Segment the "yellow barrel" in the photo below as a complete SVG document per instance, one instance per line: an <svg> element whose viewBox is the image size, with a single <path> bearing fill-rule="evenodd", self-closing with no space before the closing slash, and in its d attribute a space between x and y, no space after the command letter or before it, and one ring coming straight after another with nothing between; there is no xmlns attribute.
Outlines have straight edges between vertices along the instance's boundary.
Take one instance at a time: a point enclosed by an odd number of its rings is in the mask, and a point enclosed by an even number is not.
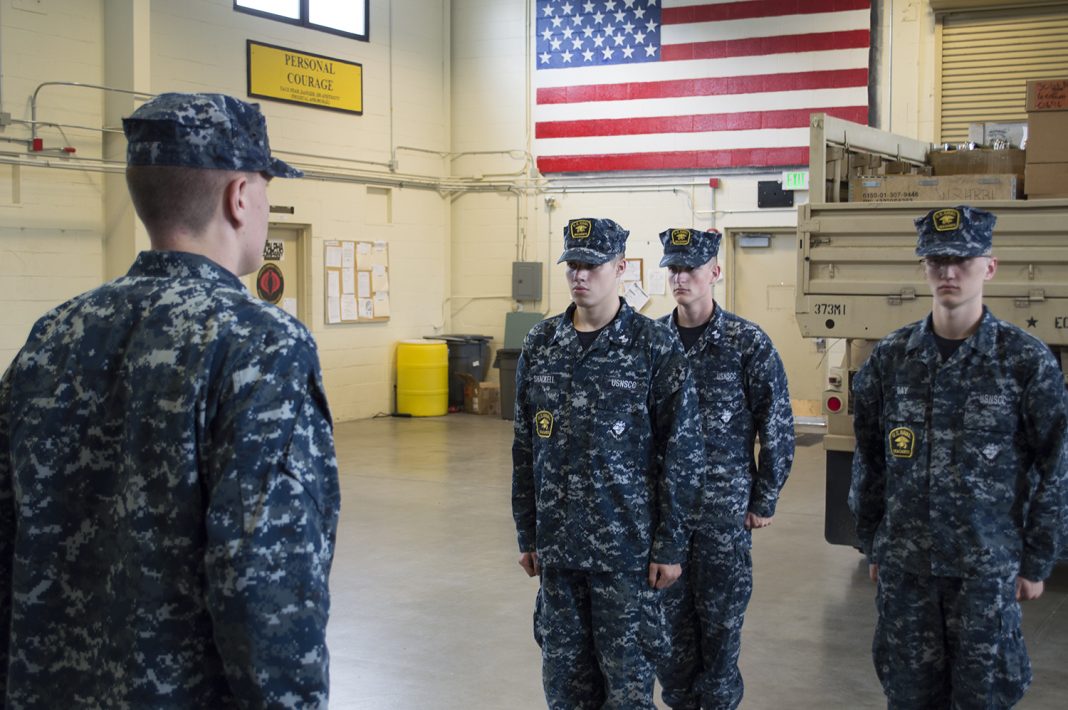
<svg viewBox="0 0 1068 710"><path fill-rule="evenodd" d="M446 415L448 408L448 347L446 341L422 340L405 340L398 343L397 352L397 413L415 416L435 416Z"/></svg>

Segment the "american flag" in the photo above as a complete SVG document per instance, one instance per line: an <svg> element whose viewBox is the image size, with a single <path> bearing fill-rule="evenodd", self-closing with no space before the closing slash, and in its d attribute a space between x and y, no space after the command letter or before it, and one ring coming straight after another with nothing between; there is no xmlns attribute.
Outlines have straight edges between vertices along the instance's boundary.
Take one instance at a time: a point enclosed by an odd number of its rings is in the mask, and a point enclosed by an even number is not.
<svg viewBox="0 0 1068 710"><path fill-rule="evenodd" d="M637 170L678 170L808 165L809 113L820 112L867 125L871 0L536 0L535 152L541 173Z"/></svg>

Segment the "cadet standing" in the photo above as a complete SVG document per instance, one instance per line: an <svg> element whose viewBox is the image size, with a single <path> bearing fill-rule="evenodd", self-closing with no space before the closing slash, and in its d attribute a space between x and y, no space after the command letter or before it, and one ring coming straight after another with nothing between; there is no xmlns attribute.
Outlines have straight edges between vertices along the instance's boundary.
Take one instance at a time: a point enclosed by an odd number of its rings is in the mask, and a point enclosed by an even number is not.
<svg viewBox="0 0 1068 710"><path fill-rule="evenodd" d="M1064 379L1056 361L1044 343L994 316L982 303L984 283L995 276L998 259L990 255L995 215L965 206L932 211L917 221L918 247L934 302L928 318L899 329L880 342L855 378L853 398L856 441L850 504L877 591L878 620L873 646L874 663L891 708L1011 708L1023 695L1031 681L1030 665L1021 633L1019 601L1038 598L1055 561L1064 512L1066 411Z"/></svg>
<svg viewBox="0 0 1068 710"><path fill-rule="evenodd" d="M743 683L738 666L743 618L752 590L751 529L771 525L778 497L791 469L794 452L794 434L792 410L783 363L768 336L757 325L726 311L714 300L712 287L720 277L718 258L721 235L715 230L682 229L667 229L659 235L665 252L659 266L668 267L677 309L660 319L677 334L689 359L699 397L708 475L702 494L702 504L680 581L664 594L672 647L657 669L665 701L671 708L733 710L742 701ZM760 442L760 456L753 455L757 434Z"/></svg>
<svg viewBox="0 0 1068 710"><path fill-rule="evenodd" d="M696 397L684 354L668 329L637 313L618 296L627 231L608 219L575 219L564 228L565 250L559 261L567 261L567 279L574 303L562 314L539 323L527 336L517 369L513 488L513 513L517 528L521 567L541 581L535 613L535 637L542 649L544 690L550 709L653 709L654 664L665 642L659 592L677 579L685 554L688 523L702 474Z"/></svg>
<svg viewBox="0 0 1068 710"><path fill-rule="evenodd" d="M127 181L135 208L148 230L153 251L140 253L127 275L71 300L41 317L0 383L0 691L6 708L98 707L117 708L327 707L328 655L324 636L329 605L328 584L340 500L331 426L314 342L305 327L280 309L253 298L237 277L259 266L268 227L267 184L272 177L299 177L301 173L270 155L264 119L257 106L220 94L160 94L123 121L128 143Z"/></svg>

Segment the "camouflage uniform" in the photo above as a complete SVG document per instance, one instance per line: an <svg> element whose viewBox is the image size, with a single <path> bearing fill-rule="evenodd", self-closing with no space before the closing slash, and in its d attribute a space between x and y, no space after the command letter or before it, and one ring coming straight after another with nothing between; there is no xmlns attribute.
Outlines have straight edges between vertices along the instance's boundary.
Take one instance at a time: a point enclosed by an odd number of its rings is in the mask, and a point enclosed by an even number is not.
<svg viewBox="0 0 1068 710"><path fill-rule="evenodd" d="M705 331L687 353L699 396L705 455L709 471L683 577L663 594L672 648L657 668L665 702L672 708L736 708L742 700L743 684L738 666L743 618L752 591L751 534L744 526L747 512L772 518L780 491L789 475L794 453L793 417L784 366L769 337L756 325L717 306ZM718 255L719 233L675 229L661 233L665 254L660 266L679 265L696 268ZM673 313L659 319L677 333L677 315ZM759 460L754 455L754 444L759 433Z"/></svg>
<svg viewBox="0 0 1068 710"><path fill-rule="evenodd" d="M1066 409L1064 383L1058 364L1044 344L1018 328L995 318L985 307L979 327L945 362L935 345L931 317L895 331L880 342L853 381L854 423L857 442L850 499L863 551L879 568L877 603L879 618L873 645L875 665L892 708L1006 708L1018 701L1030 683L1030 667L1020 630L1020 609L1015 597L1015 577L1044 581L1054 566L1064 511ZM969 208L934 211L918 222L921 256L977 256L989 252L994 215Z"/></svg>
<svg viewBox="0 0 1068 710"><path fill-rule="evenodd" d="M647 585L649 563L678 564L685 558L686 529L702 474L696 399L685 358L671 332L622 303L617 316L585 351L580 345L572 320L576 306L539 324L527 336L517 368L513 487L513 509L520 550L538 552L542 574L535 616L535 637L542 648L544 686L549 708L652 708L653 663L665 640L659 593ZM626 233L608 220L587 220L593 224L588 243L600 248L592 252L569 238L563 259L599 263L622 250Z"/></svg>
<svg viewBox="0 0 1068 710"><path fill-rule="evenodd" d="M128 274L59 306L39 320L0 383L0 694L5 708L326 708L328 692L328 660L325 632L329 603L328 584L340 498L331 426L314 342L305 327L282 311L252 297L235 275L201 255L153 250L139 255ZM277 169L265 147L245 153L239 168L268 172ZM197 155L183 157L182 139L172 131L156 155L196 165ZM134 117L165 122L150 101ZM203 100L233 119L217 96Z"/></svg>

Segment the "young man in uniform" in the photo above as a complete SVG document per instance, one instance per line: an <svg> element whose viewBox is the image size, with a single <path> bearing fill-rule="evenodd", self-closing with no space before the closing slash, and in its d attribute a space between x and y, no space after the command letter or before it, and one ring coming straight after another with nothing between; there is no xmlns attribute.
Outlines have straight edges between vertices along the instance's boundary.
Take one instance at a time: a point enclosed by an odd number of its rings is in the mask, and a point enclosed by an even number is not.
<svg viewBox="0 0 1068 710"><path fill-rule="evenodd" d="M542 649L544 690L549 707L555 710L596 709L638 710L653 707L654 664L665 642L659 594L679 577L686 550L686 529L703 473L696 397L684 354L669 330L635 311L618 296L627 231L609 219L574 219L564 228L565 248L562 257L573 302L564 313L539 323L527 336L517 368L513 487L513 509L523 570L541 580L535 615L535 637Z"/></svg>
<svg viewBox="0 0 1068 710"><path fill-rule="evenodd" d="M268 227L267 185L272 177L299 177L302 173L270 155L264 118L257 106L220 94L162 94L137 109L123 124L128 141L127 181L135 209L148 230L152 250L139 254L127 275L62 304L41 318L0 382L0 705L9 708L67 707L200 708L246 707L327 708L329 684L326 639L328 584L340 503L332 430L315 345L306 327L280 309L254 298L237 277L255 270L261 259Z"/></svg>
<svg viewBox="0 0 1068 710"><path fill-rule="evenodd" d="M1021 634L1019 601L1038 598L1055 562L1064 513L1066 405L1064 377L1047 346L1022 330L995 317L983 304L983 285L995 276L998 260L991 255L994 214L963 206L934 210L916 221L919 255L934 298L931 315L892 333L879 343L853 381L854 426L857 441L850 498L859 538L877 588L878 621L873 646L874 664L891 708L1010 708L1022 697L1031 681L1030 664Z"/></svg>
<svg viewBox="0 0 1068 710"><path fill-rule="evenodd" d="M743 682L738 666L743 618L752 591L751 530L771 525L780 491L790 473L794 452L794 432L792 411L783 364L769 337L757 325L724 310L713 298L713 286L721 277L718 257L721 235L715 230L701 231L686 228L665 230L660 236L664 252L660 265L669 269L669 280L678 308L661 319L677 335L689 360L698 392L708 476L702 495L702 504L680 581L664 594L672 648L657 668L665 702L674 709L734 710L742 700ZM760 455L753 452L759 434Z"/></svg>

